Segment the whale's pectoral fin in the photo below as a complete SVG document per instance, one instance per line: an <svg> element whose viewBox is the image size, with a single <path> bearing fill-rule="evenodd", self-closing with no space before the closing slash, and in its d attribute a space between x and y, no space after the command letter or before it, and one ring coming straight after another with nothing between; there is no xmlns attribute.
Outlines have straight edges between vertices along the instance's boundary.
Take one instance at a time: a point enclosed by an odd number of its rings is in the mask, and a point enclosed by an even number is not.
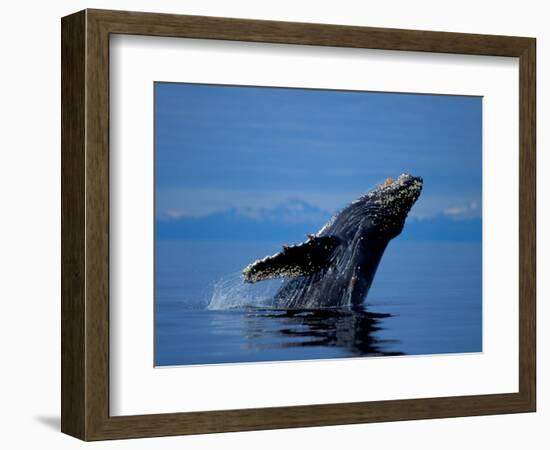
<svg viewBox="0 0 550 450"><path fill-rule="evenodd" d="M284 246L282 251L276 254L254 262L245 268L242 273L243 277L246 282L252 283L263 280L281 277L294 277L311 274L318 271L327 266L340 242L338 238L334 236L329 236L317 237L313 236L303 243L298 245L290 246Z"/></svg>

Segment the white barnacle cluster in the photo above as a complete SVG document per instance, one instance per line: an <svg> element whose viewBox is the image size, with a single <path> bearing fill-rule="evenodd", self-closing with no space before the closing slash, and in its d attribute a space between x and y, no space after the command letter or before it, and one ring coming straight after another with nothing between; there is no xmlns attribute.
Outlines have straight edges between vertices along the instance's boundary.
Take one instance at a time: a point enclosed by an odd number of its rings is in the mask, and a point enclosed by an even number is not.
<svg viewBox="0 0 550 450"><path fill-rule="evenodd" d="M242 276L245 281L250 283L254 283L258 281L286 276L296 277L302 275L303 275L303 269L296 265L283 264L280 260L279 263L273 263L281 256L281 252L275 254L266 256L251 263L242 270ZM290 245L284 244L282 254L283 254L289 250L300 246L312 240L315 236L313 235L309 235L307 241L298 244Z"/></svg>
<svg viewBox="0 0 550 450"><path fill-rule="evenodd" d="M368 211L371 216L376 216L377 209L386 209L402 200L414 198L419 193L423 183L407 174L403 173L395 180L390 177L368 193L354 200L351 205L364 203L369 205L370 211ZM329 223L318 232L320 233L325 230Z"/></svg>
<svg viewBox="0 0 550 450"><path fill-rule="evenodd" d="M418 179L406 174L401 174L396 181L389 178L375 190L376 197L372 200L380 209L380 213L372 216L377 225L383 228L392 227L399 224L399 222L405 218L412 204L418 196L422 187L422 182Z"/></svg>
<svg viewBox="0 0 550 450"><path fill-rule="evenodd" d="M268 279L277 278L281 276L290 272L287 267L281 266L275 266L263 269L264 270L258 271L254 270L256 265L263 262L267 262L269 257L254 262L249 265L242 271L242 275L245 281L252 283L259 281Z"/></svg>
<svg viewBox="0 0 550 450"><path fill-rule="evenodd" d="M256 260L245 267L242 271L242 275L244 279L248 282L253 283L261 280L266 279L265 272L256 272L255 269L258 265L264 264L274 258L277 254L269 255L261 259ZM275 268L273 271L274 272L278 271ZM273 274L273 278L277 275Z"/></svg>
<svg viewBox="0 0 550 450"><path fill-rule="evenodd" d="M379 187L379 198L384 204L393 203L397 200L411 198L420 191L422 184L418 179L413 179L413 181L407 185L406 182L411 178L406 174L401 174L398 179L394 181L389 178Z"/></svg>

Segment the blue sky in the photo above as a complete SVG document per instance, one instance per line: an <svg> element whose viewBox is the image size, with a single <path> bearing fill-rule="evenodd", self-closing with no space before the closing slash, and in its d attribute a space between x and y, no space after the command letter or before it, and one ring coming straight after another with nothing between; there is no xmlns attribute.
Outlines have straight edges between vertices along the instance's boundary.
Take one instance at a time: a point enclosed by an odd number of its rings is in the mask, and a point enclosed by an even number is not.
<svg viewBox="0 0 550 450"><path fill-rule="evenodd" d="M455 221L481 217L482 157L482 101L481 97L404 94L168 83L155 83L155 171L156 213L158 221L205 217L232 209L253 217L256 212L279 208L283 205L304 203L316 210L334 212L387 178L407 172L424 177L424 192L410 214L419 220L445 216Z"/></svg>

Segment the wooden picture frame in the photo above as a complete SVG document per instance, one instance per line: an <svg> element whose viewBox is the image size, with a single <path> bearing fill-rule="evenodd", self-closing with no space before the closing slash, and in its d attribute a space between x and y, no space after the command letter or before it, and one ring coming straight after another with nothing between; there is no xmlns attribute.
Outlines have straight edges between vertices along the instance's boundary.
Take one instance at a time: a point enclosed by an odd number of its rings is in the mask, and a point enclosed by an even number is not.
<svg viewBox="0 0 550 450"><path fill-rule="evenodd" d="M536 341L535 318L536 254L535 69L535 38L497 36L330 25L98 10L86 10L62 18L62 387L62 432L86 440L114 439L375 422L525 412L536 411ZM519 151L520 180L519 193L519 391L515 393L280 407L252 409L124 416L109 416L109 35L118 33L157 36L358 48L515 57L519 58L520 99L519 106L520 130Z"/></svg>

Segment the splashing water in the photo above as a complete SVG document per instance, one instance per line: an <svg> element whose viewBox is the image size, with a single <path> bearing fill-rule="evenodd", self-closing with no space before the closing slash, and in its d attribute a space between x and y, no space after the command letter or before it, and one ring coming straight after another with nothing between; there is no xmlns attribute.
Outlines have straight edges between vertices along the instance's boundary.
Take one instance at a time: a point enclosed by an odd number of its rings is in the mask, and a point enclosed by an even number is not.
<svg viewBox="0 0 550 450"><path fill-rule="evenodd" d="M209 303L206 309L213 310L220 310L250 307L272 307L274 302L274 296L284 281L283 279L270 280L265 282L252 284L246 283L242 279L240 271L223 277L215 283L213 293Z"/></svg>

